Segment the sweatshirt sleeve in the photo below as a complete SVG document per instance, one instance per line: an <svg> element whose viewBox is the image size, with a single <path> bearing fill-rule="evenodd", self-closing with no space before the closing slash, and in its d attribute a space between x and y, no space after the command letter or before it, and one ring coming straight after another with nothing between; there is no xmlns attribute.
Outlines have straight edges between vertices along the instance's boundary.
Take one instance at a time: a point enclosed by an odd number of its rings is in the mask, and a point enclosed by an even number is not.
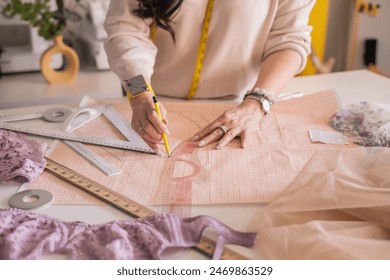
<svg viewBox="0 0 390 280"><path fill-rule="evenodd" d="M301 62L297 73L301 72L304 68L307 61L307 57L310 53L311 49L311 33L312 27L308 25L309 17L311 11L315 3L315 0L296 0L292 1L286 0L280 1L280 2L275 19L270 32L268 40L266 44L264 53L263 60L271 54L282 50L289 49L294 50L299 57Z"/></svg>
<svg viewBox="0 0 390 280"><path fill-rule="evenodd" d="M138 6L138 2L134 0L114 0L110 2L104 26L107 33L107 38L104 43L105 50L107 54L108 62L111 69L121 80L127 79L135 76L141 74L150 82L153 71L157 49L149 38L151 19L142 19L132 13Z"/></svg>

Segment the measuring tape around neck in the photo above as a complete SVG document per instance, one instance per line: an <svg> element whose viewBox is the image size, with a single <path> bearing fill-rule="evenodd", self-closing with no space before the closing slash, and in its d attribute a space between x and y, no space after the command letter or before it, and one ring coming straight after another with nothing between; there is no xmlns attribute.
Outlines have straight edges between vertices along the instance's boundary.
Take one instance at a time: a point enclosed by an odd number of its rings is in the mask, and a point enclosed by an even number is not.
<svg viewBox="0 0 390 280"><path fill-rule="evenodd" d="M209 0L206 8L205 17L204 16L202 31L200 40L199 45L197 58L194 71L191 87L186 97L188 99L192 99L195 95L198 88L205 55L209 30L214 2L214 0ZM156 42L156 25L154 22L151 27L151 37L150 37L153 42Z"/></svg>
<svg viewBox="0 0 390 280"><path fill-rule="evenodd" d="M203 65L203 63L205 55L208 36L210 23L211 19L213 6L214 4L214 0L209 0L207 6L204 20L203 25L200 42L199 44L198 55L195 67L191 88L187 96L187 99L192 99L195 95L198 88L200 78Z"/></svg>

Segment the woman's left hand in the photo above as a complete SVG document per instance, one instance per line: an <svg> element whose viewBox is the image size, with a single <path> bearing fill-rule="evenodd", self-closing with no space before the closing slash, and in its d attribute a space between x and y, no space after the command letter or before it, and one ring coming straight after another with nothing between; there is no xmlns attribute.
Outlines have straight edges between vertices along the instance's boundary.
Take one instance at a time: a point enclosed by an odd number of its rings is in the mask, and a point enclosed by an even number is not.
<svg viewBox="0 0 390 280"><path fill-rule="evenodd" d="M200 147L206 146L212 143L216 143L216 149L221 149L229 143L236 137L240 137L241 141L241 147L246 147L251 135L258 131L260 122L264 115L260 105L256 100L250 99L246 99L238 106L226 111L216 119L196 134L191 140L198 141Z"/></svg>

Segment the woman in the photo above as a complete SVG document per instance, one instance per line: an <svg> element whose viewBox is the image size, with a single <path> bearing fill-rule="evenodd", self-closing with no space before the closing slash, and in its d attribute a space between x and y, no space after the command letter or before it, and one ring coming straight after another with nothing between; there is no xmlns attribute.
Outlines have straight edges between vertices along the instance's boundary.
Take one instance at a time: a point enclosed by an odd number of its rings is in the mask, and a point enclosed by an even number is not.
<svg viewBox="0 0 390 280"><path fill-rule="evenodd" d="M310 49L311 40L310 36L311 28L308 24L308 19L315 0L117 0L111 1L105 24L108 36L105 46L110 66L123 82L141 74L159 95L181 98L213 98L233 96L238 97L245 95L244 100L236 107L227 111L195 135L194 139L201 147L215 142L219 150L236 137L240 138L242 147L246 146L252 134L257 132L261 119L270 111L272 102L287 82L304 68ZM162 122L156 113L152 98L153 93L149 89L129 99L133 111L132 126L151 147L158 152L158 145L162 143L161 132L169 133L166 118L167 112L161 104ZM157 26L155 35L151 35L153 26Z"/></svg>

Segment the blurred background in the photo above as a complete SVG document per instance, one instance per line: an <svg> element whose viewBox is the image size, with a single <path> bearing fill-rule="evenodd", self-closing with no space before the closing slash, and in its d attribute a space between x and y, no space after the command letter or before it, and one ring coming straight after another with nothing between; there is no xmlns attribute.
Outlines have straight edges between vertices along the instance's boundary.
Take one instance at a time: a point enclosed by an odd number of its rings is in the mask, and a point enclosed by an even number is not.
<svg viewBox="0 0 390 280"><path fill-rule="evenodd" d="M377 70L390 77L390 35L389 31L390 25L390 1L382 0L371 1L357 0L318 0L313 10L310 21L314 28L312 35L314 52L319 56L320 62L327 66L326 63L330 64L334 58L334 64L331 71L334 72L369 68L369 64L372 64L372 70ZM309 61L303 74L313 74L321 72L313 68L313 57Z"/></svg>
<svg viewBox="0 0 390 280"><path fill-rule="evenodd" d="M371 1L351 0L318 0L310 18L310 22L313 26L313 54L320 60L315 62L315 56L309 61L308 66L302 74L306 75L326 71L340 71L367 68L367 62L374 64L385 74L390 75L390 35L389 31L390 25L390 1L382 0ZM77 4L76 0L64 0L68 19L64 35L66 42L74 48L80 56L81 68L101 70L108 70L108 66L103 48L103 41L106 35L103 26L105 16L110 0L80 0ZM16 16L12 18L6 17L3 12L0 16L0 24L1 74L31 71L39 71L39 58L41 54L51 43L43 39L37 34L37 30ZM0 8L4 9L7 0L1 0ZM317 63L322 63L324 67L328 66L329 69L321 70ZM58 67L61 63L60 56L55 62ZM56 0L50 0L52 7L56 6Z"/></svg>
<svg viewBox="0 0 390 280"><path fill-rule="evenodd" d="M66 9L66 15L67 19L64 31L64 38L66 43L74 48L79 55L81 68L93 68L97 70L109 70L106 56L103 47L103 42L106 36L103 26L103 24L110 0L81 0L77 2L73 0L64 0L63 2ZM42 53L52 44L52 40L46 40L39 36L37 28L33 28L28 22L22 21L19 15L12 17L5 15L4 10L7 0L2 0L0 8L4 11L0 15L0 47L2 52L0 62L2 74L35 71L39 71L39 60ZM53 59L53 63L55 67L61 67L61 56ZM55 0L49 0L49 4L54 10L58 7Z"/></svg>
<svg viewBox="0 0 390 280"><path fill-rule="evenodd" d="M74 83L63 85L48 85L40 74L40 58L43 52L53 44L53 39L47 40L38 34L38 29L22 19L19 14L11 18L4 9L9 2L35 3L39 1L27 0L0 0L0 58L0 108L15 106L21 106L19 100L31 104L35 97L45 97L70 95L89 94L100 97L122 96L122 90L119 82L114 74L110 71L103 45L106 35L103 25L110 0L40 0L47 3L53 10L58 11L58 5L62 6L61 13L54 14L66 20L63 32L65 43L73 48L77 52L80 62L80 71ZM313 27L312 38L312 51L306 67L300 76L305 76L362 69L366 69L386 77L390 77L390 9L390 0L367 1L363 0L317 0L310 18L310 23ZM51 62L54 69L60 70L66 66L63 55L59 54L53 57ZM6 106L4 102L12 102ZM25 93L27 87L30 93Z"/></svg>

